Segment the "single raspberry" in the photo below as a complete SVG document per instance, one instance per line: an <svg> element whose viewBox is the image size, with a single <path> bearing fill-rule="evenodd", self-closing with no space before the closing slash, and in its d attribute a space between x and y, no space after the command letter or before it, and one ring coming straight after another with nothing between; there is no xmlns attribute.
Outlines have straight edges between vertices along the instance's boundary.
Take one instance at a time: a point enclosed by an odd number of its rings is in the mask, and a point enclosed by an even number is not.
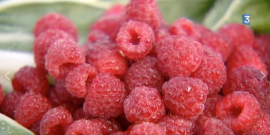
<svg viewBox="0 0 270 135"><path fill-rule="evenodd" d="M87 93L87 85L90 85L85 83L90 82L86 80L94 78L97 74L97 71L95 67L91 65L87 64L80 64L69 71L65 79L65 86L67 90L72 95L76 97L81 98L85 97Z"/></svg>
<svg viewBox="0 0 270 135"><path fill-rule="evenodd" d="M166 131L160 126L156 124L147 122L142 122L142 123L134 125L135 126L131 126L128 132L129 135L166 135Z"/></svg>
<svg viewBox="0 0 270 135"><path fill-rule="evenodd" d="M235 47L233 51L227 60L227 69L229 74L231 72L233 68L236 68L241 66L248 65L252 66L260 70L266 75L267 75L267 72L264 64L261 59L258 55L252 48L253 47L247 46L242 46L244 45Z"/></svg>
<svg viewBox="0 0 270 135"><path fill-rule="evenodd" d="M231 130L233 129L228 128L221 120L213 118L207 118L203 123L203 124L199 126L199 131L196 132L200 135L226 135L224 134L229 135L235 135L233 131Z"/></svg>
<svg viewBox="0 0 270 135"><path fill-rule="evenodd" d="M99 30L93 30L89 32L88 37L88 42L93 43L99 41L105 40L109 40L109 36L103 32Z"/></svg>
<svg viewBox="0 0 270 135"><path fill-rule="evenodd" d="M269 130L270 124L270 115L268 113L264 112L262 112L262 115L258 122L251 130L244 133L241 135L269 135L270 133L270 128Z"/></svg>
<svg viewBox="0 0 270 135"><path fill-rule="evenodd" d="M4 100L4 91L1 84L0 85L0 107L3 102Z"/></svg>
<svg viewBox="0 0 270 135"><path fill-rule="evenodd" d="M40 94L36 93L27 93L22 96L15 110L15 114L14 117L16 121L25 127L29 127L35 122L41 119L44 114L49 110L51 109L51 107L50 103L47 98Z"/></svg>
<svg viewBox="0 0 270 135"><path fill-rule="evenodd" d="M192 73L191 73L190 77L192 77L200 79L208 86L209 94L210 95L218 93L223 86L223 85L226 81L227 75L226 67L221 59L217 57L213 56L206 56L204 55L198 68Z"/></svg>
<svg viewBox="0 0 270 135"><path fill-rule="evenodd" d="M233 47L236 47L240 45L248 46L252 46L252 45L254 41L254 35L252 30L246 26L241 24L235 23L230 23L223 25L218 31L218 32L223 34L230 38L232 42Z"/></svg>
<svg viewBox="0 0 270 135"><path fill-rule="evenodd" d="M46 95L49 89L49 84L47 80L46 75L45 73L35 68L29 66L25 66L21 68L20 69L20 70L16 72L13 79L12 80L12 84L13 88L15 91L28 92L38 92L44 95Z"/></svg>
<svg viewBox="0 0 270 135"><path fill-rule="evenodd" d="M1 106L0 107L0 112L11 118L14 118L15 109L20 100L20 99L23 95L23 93L19 91L13 91L11 92L6 95L5 96Z"/></svg>
<svg viewBox="0 0 270 135"><path fill-rule="evenodd" d="M259 70L251 66L241 66L238 68L233 69L231 73L229 74L226 82L222 91L224 95L227 95L235 91L246 91L255 96L258 100L261 105L261 108L265 110L269 111L269 108L267 104L267 97L270 96L270 93L268 88L269 86L269 84L267 80L265 75Z"/></svg>
<svg viewBox="0 0 270 135"><path fill-rule="evenodd" d="M82 119L80 120L74 121L68 128L67 126L67 130L65 134L66 135L99 135L103 134L101 132L100 126L96 123L91 121L92 120L86 120Z"/></svg>
<svg viewBox="0 0 270 135"><path fill-rule="evenodd" d="M217 103L216 108L216 114L220 120L222 120L226 126L230 128L236 133L240 131L247 131L251 129L258 121L261 115L260 105L257 99L252 95L247 92L239 91L235 91L224 97L221 101Z"/></svg>
<svg viewBox="0 0 270 135"><path fill-rule="evenodd" d="M192 119L196 117L202 113L204 109L204 104L206 100L208 93L208 89L207 85L200 80L195 78L187 77L175 77L164 83L162 88L164 103L167 108L168 109L173 113L178 114L176 115L182 116L186 118Z"/></svg>
<svg viewBox="0 0 270 135"><path fill-rule="evenodd" d="M61 135L65 133L67 127L71 124L72 124L73 120L72 116L71 115L65 108L61 107L57 107L48 111L44 114L42 120L41 118L40 129L40 134L43 135Z"/></svg>
<svg viewBox="0 0 270 135"><path fill-rule="evenodd" d="M210 32L203 34L200 40L201 43L205 45L209 46L222 55L222 60L225 61L226 61L230 54L232 50L232 47L231 40L227 37L226 36L219 33L213 32Z"/></svg>
<svg viewBox="0 0 270 135"><path fill-rule="evenodd" d="M122 14L125 10L125 6L121 4L116 4L110 7L110 8L105 11L104 15L118 14Z"/></svg>
<svg viewBox="0 0 270 135"><path fill-rule="evenodd" d="M163 127L166 131L167 135L182 135L193 134L195 127L195 123L189 120L178 116L173 116L167 115L163 117L156 123L160 126Z"/></svg>
<svg viewBox="0 0 270 135"><path fill-rule="evenodd" d="M92 117L88 115L83 109L84 108L80 108L76 110L72 115L74 120L84 119L88 119Z"/></svg>
<svg viewBox="0 0 270 135"><path fill-rule="evenodd" d="M34 27L34 33L35 37L37 37L42 33L49 29L60 30L62 30L69 34L76 42L78 38L77 30L74 24L67 18L63 15L58 13L49 13L47 14L46 14L40 18L39 19Z"/></svg>
<svg viewBox="0 0 270 135"><path fill-rule="evenodd" d="M116 120L112 119L103 119L97 118L99 119L93 119L90 121L97 123L97 125L99 125L102 135L111 135L119 131L121 131L121 128L119 124Z"/></svg>
<svg viewBox="0 0 270 135"><path fill-rule="evenodd" d="M117 35L117 37L116 41L117 47L122 56L132 60L137 60L141 59L147 55L152 49L153 44L154 40L154 35L153 31L150 26L146 24L141 22L135 21L130 20L124 24L123 25Z"/></svg>
<svg viewBox="0 0 270 135"><path fill-rule="evenodd" d="M136 87L143 86L152 87L157 89L160 91L161 91L163 82L164 82L164 77L159 69L157 65L157 60L155 57L149 56L147 56L142 59L132 64L125 75L124 80L125 85L128 92L129 93Z"/></svg>
<svg viewBox="0 0 270 135"><path fill-rule="evenodd" d="M203 56L203 52L202 45L198 42L190 38L181 36L169 36L160 42L158 52L157 59L158 57L158 65L161 70L164 74L169 76L171 78L177 76L188 76L197 69L201 62L202 56Z"/></svg>
<svg viewBox="0 0 270 135"><path fill-rule="evenodd" d="M160 95L159 91L155 88L151 88L143 86L139 86L141 87L135 87L132 91L124 101L123 105L124 107L124 112L128 120L129 121L133 123L139 123L144 121L151 122L155 122L159 119L164 115L165 115L165 107Z"/></svg>
<svg viewBox="0 0 270 135"><path fill-rule="evenodd" d="M210 47L206 45L202 45L203 51L203 55L207 57L210 57L208 56L212 57L216 57L222 60L223 59L222 56L219 52L217 52Z"/></svg>
<svg viewBox="0 0 270 135"><path fill-rule="evenodd" d="M41 120L34 122L29 128L31 131L37 135L40 135L40 124Z"/></svg>
<svg viewBox="0 0 270 135"><path fill-rule="evenodd" d="M158 28L162 23L162 16L158 8L158 6L156 0L130 0L126 7L126 9L125 13L127 17L128 20L133 20L140 21L146 23L152 27L154 28Z"/></svg>
<svg viewBox="0 0 270 135"><path fill-rule="evenodd" d="M110 74L104 73L99 73L93 80L89 87L88 92L85 98L84 106L83 107L85 112L86 112L92 116L97 117L97 116L103 118L116 117L122 113L123 111L123 102L127 94L125 88L124 83L114 76Z"/></svg>
<svg viewBox="0 0 270 135"><path fill-rule="evenodd" d="M49 74L55 78L62 78L65 76L66 72L64 69L67 67L68 67L73 64L80 64L85 62L85 54L84 50L77 45L74 41L68 40L59 39L49 48L45 58L46 61L45 66L49 73Z"/></svg>

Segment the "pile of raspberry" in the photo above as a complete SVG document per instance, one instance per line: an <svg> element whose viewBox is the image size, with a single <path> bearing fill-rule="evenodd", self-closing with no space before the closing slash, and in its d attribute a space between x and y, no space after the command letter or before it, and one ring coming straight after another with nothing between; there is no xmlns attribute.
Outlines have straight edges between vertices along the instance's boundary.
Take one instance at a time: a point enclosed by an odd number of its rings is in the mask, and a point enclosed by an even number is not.
<svg viewBox="0 0 270 135"><path fill-rule="evenodd" d="M36 67L24 66L17 72L12 81L14 91L4 95L2 88L0 86L0 112L15 120L38 135L168 135L270 135L270 95L268 79L270 78L270 35L255 35L251 29L244 25L235 23L224 24L218 31L212 31L202 25L198 24L187 18L179 18L171 26L163 19L155 0L130 0L127 5L116 5L107 10L97 21L90 25L88 39L83 45L78 44L78 34L75 25L66 17L58 13L49 13L43 16L37 21L33 31L35 39L33 50ZM53 85L48 83L48 78L54 78Z"/></svg>

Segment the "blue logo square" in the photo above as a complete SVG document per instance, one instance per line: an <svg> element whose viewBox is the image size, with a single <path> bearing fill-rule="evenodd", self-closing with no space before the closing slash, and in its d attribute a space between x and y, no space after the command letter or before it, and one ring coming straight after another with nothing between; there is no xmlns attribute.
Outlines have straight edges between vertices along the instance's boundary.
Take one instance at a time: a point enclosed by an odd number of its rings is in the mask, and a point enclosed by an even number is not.
<svg viewBox="0 0 270 135"><path fill-rule="evenodd" d="M250 14L243 14L242 17L242 24L249 25L250 25Z"/></svg>

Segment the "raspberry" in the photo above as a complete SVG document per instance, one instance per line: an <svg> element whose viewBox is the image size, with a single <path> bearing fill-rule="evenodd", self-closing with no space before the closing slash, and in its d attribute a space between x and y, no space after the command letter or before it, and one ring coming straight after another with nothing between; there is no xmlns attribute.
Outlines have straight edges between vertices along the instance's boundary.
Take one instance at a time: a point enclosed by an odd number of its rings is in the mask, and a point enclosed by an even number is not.
<svg viewBox="0 0 270 135"><path fill-rule="evenodd" d="M15 91L28 92L38 92L44 95L46 95L49 89L49 86L45 73L44 73L37 69L29 66L25 66L20 69L20 70L16 72L13 79L12 80L12 84L13 88Z"/></svg>
<svg viewBox="0 0 270 135"><path fill-rule="evenodd" d="M167 115L163 117L157 122L157 124L165 129L167 134L170 135L182 135L193 134L195 128L195 124L191 121L184 118L177 116L173 116Z"/></svg>
<svg viewBox="0 0 270 135"><path fill-rule="evenodd" d="M123 111L123 102L126 96L126 92L125 88L124 83L114 76L110 74L104 73L100 73L95 77L90 85L88 92L85 98L84 106L83 107L85 112L91 115L91 116L98 117L96 116L103 118L116 117L122 113Z"/></svg>
<svg viewBox="0 0 270 135"><path fill-rule="evenodd" d="M44 114L42 120L41 118L40 129L40 134L43 135L61 135L65 133L67 127L71 124L72 124L73 120L72 116L71 115L65 108L61 107L57 107L48 111Z"/></svg>
<svg viewBox="0 0 270 135"><path fill-rule="evenodd" d="M257 123L259 119L261 114L260 105L256 98L252 95L247 92L239 91L233 91L235 92L229 94L223 98L220 102L217 103L216 108L216 114L220 120L221 119L224 123L224 124L230 128L236 133L240 131L247 131L251 129Z"/></svg>
<svg viewBox="0 0 270 135"><path fill-rule="evenodd" d="M168 26L162 26L160 27L156 29L155 29L154 33L155 37L155 39L152 50L150 53L150 55L155 56L157 56L157 53L159 42L165 38L170 35L169 30L167 27Z"/></svg>
<svg viewBox="0 0 270 135"><path fill-rule="evenodd" d="M165 115L165 107L160 95L159 91L155 88L151 88L143 86L139 86L141 87L135 87L125 100L123 105L124 107L124 112L129 122L135 123L139 123L144 121L151 122L155 122L159 119L164 115Z"/></svg>
<svg viewBox="0 0 270 135"><path fill-rule="evenodd" d="M87 87L86 89L87 83L87 79L91 79L95 77L96 74L97 76L97 72L95 67L91 65L87 64L83 64L76 66L76 67L69 71L65 79L65 86L67 90L72 95L76 97L83 98L87 93Z"/></svg>
<svg viewBox="0 0 270 135"><path fill-rule="evenodd" d="M121 128L119 124L113 119L102 119L98 118L100 119L93 119L92 121L96 123L98 124L96 125L99 125L102 135L111 135L119 131L121 131Z"/></svg>
<svg viewBox="0 0 270 135"><path fill-rule="evenodd" d="M117 37L116 41L117 47L122 56L132 60L137 60L141 59L147 55L152 49L153 44L154 40L154 35L153 31L150 26L144 23L136 21L132 21L132 20L124 24L123 25L117 35Z"/></svg>
<svg viewBox="0 0 270 135"><path fill-rule="evenodd" d="M97 123L90 121L92 120L86 120L83 119L75 121L67 128L67 130L65 134L66 135L81 135L79 134L88 135L97 135L102 134L100 128L98 124L97 126Z"/></svg>
<svg viewBox="0 0 270 135"><path fill-rule="evenodd" d="M226 135L224 134L229 135L235 135L233 131L224 124L221 120L213 118L207 118L199 128L199 131L196 131L200 134L198 135Z"/></svg>
<svg viewBox="0 0 270 135"><path fill-rule="evenodd" d="M257 54L252 48L253 47L247 46L239 46L235 47L232 53L229 57L227 61L227 69L229 74L231 72L233 68L236 68L241 66L248 65L252 66L260 70L265 74L267 75L267 72L264 64L260 58Z"/></svg>
<svg viewBox="0 0 270 135"><path fill-rule="evenodd" d="M212 48L216 51L220 53L222 56L222 60L225 61L226 61L230 54L232 50L232 46L231 42L229 38L219 33L213 32L210 32L203 34L200 40L202 44L204 44L211 47Z"/></svg>
<svg viewBox="0 0 270 135"><path fill-rule="evenodd" d="M197 69L192 73L191 73L190 77L192 77L200 79L206 84L208 85L209 95L216 94L218 92L219 92L223 85L226 81L227 73L226 68L222 60L217 57L213 56L205 56L205 54L202 58L201 63Z"/></svg>
<svg viewBox="0 0 270 135"><path fill-rule="evenodd" d="M259 70L251 66L241 66L238 68L233 69L231 73L229 74L226 82L222 91L225 94L223 95L228 95L228 94L233 92L234 91L246 91L255 96L258 100L261 105L261 108L266 110L269 111L269 108L267 104L267 96L270 96L269 89L268 90L269 84L265 75Z"/></svg>
<svg viewBox="0 0 270 135"><path fill-rule="evenodd" d="M83 109L84 108L80 108L76 110L72 115L74 120L84 119L88 119L92 117L88 115Z"/></svg>
<svg viewBox="0 0 270 135"><path fill-rule="evenodd" d="M130 128L128 132L129 135L166 135L166 131L160 126L156 124L147 122L142 122L142 123L135 125Z"/></svg>
<svg viewBox="0 0 270 135"><path fill-rule="evenodd" d="M132 64L125 75L124 80L125 85L128 92L129 93L136 87L143 86L152 87L157 89L160 91L161 91L163 82L164 82L164 77L159 69L157 65L157 60L155 57L149 56L147 56L142 59Z"/></svg>
<svg viewBox="0 0 270 135"><path fill-rule="evenodd" d="M58 30L62 30L69 34L76 42L78 38L77 30L74 24L67 18L64 15L56 13L49 13L39 18L39 19L34 27L34 33L35 37L37 37L42 33L49 29Z"/></svg>
<svg viewBox="0 0 270 135"><path fill-rule="evenodd" d="M270 134L270 128L269 130L270 124L270 115L268 113L264 112L263 111L262 116L259 120L257 124L250 130L252 131L249 131L243 134L244 135L266 135Z"/></svg>
<svg viewBox="0 0 270 135"><path fill-rule="evenodd" d="M46 62L45 64L47 71L48 69L49 74L55 78L62 78L66 75L64 68L73 64L80 64L85 62L85 56L83 48L81 48L74 42L70 40L67 40L59 39L49 48L47 54L45 58Z"/></svg>
<svg viewBox="0 0 270 135"><path fill-rule="evenodd" d="M40 124L41 120L35 122L28 128L37 135L41 134L40 133Z"/></svg>
<svg viewBox="0 0 270 135"><path fill-rule="evenodd" d="M1 84L0 85L0 107L3 102L4 100L4 91Z"/></svg>
<svg viewBox="0 0 270 135"><path fill-rule="evenodd" d="M209 56L212 57L216 57L220 59L221 61L223 59L221 54L218 52L217 52L210 47L206 45L202 45L203 50L203 54L204 56L209 57Z"/></svg>
<svg viewBox="0 0 270 135"><path fill-rule="evenodd" d="M56 40L61 39L72 39L72 37L63 31L59 30L51 29L49 29L39 35L35 40L33 48L34 57L37 68L38 68L47 72L45 68L45 55L46 55L49 48Z"/></svg>
<svg viewBox="0 0 270 135"><path fill-rule="evenodd" d="M203 52L202 45L198 42L190 38L181 36L168 36L160 42L158 52L157 59L158 57L158 65L161 70L164 74L170 76L168 77L172 78L176 76L188 76L197 69L201 62L202 56L203 56Z"/></svg>
<svg viewBox="0 0 270 135"><path fill-rule="evenodd" d="M23 95L23 93L19 91L13 91L4 96L4 99L1 106L0 107L0 112L11 118L14 118L14 115L15 109L20 100L20 99Z"/></svg>
<svg viewBox="0 0 270 135"><path fill-rule="evenodd" d="M158 6L156 0L130 0L126 7L126 9L125 13L127 17L127 19L132 20L140 21L146 23L152 27L154 28L158 28L162 23L162 16L158 8Z"/></svg>
<svg viewBox="0 0 270 135"><path fill-rule="evenodd" d="M105 11L104 15L119 14L123 13L125 10L125 6L121 4L116 4L110 7L110 8Z"/></svg>
<svg viewBox="0 0 270 135"><path fill-rule="evenodd" d="M164 103L165 105L171 112L183 117L192 119L196 117L202 113L204 109L204 104L206 100L208 93L208 89L207 85L200 80L195 78L185 77L175 77L164 83L162 88Z"/></svg>
<svg viewBox="0 0 270 135"><path fill-rule="evenodd" d="M29 127L35 122L41 119L44 114L49 110L51 109L51 107L50 103L47 98L40 94L36 93L27 93L23 96L22 96L19 102L16 107L14 117L16 121L25 127Z"/></svg>
<svg viewBox="0 0 270 135"><path fill-rule="evenodd" d="M223 34L231 39L234 48L240 45L248 46L252 46L252 45L254 41L254 36L253 31L246 26L241 24L234 23L230 23L223 25L218 31L218 32Z"/></svg>
<svg viewBox="0 0 270 135"><path fill-rule="evenodd" d="M93 30L89 32L88 37L88 42L92 43L95 42L105 40L109 40L109 36L103 32L98 30Z"/></svg>

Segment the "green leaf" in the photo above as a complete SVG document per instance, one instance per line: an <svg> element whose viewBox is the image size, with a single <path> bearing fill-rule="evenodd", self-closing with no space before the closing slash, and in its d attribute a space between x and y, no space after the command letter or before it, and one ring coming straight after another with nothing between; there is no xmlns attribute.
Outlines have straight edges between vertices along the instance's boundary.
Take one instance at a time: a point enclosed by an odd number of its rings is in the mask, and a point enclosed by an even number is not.
<svg viewBox="0 0 270 135"><path fill-rule="evenodd" d="M0 135L34 135L34 133L24 127L12 119L0 113Z"/></svg>
<svg viewBox="0 0 270 135"><path fill-rule="evenodd" d="M223 25L227 23L242 23L242 15L245 14L249 13L250 15L250 26L255 32L260 33L270 33L270 1L268 0L217 0L212 8L206 16L204 20L203 19L203 24L212 29L212 30L216 30L220 28Z"/></svg>

